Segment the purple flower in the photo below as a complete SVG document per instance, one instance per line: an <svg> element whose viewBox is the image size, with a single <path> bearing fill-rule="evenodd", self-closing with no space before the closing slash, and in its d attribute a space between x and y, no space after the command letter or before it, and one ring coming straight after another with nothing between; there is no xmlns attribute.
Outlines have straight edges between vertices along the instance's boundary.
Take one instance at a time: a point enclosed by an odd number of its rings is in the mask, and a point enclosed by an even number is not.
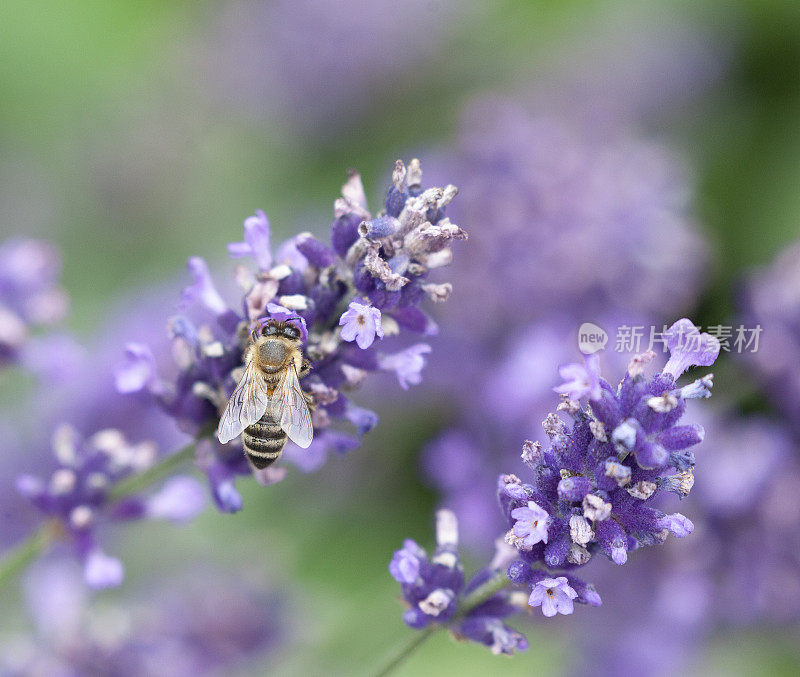
<svg viewBox="0 0 800 677"><path fill-rule="evenodd" d="M222 316L229 312L227 305L217 290L212 279L206 262L198 257L191 257L187 263L187 267L194 280L193 284L184 288L182 295L182 306L187 308L197 303L203 306L217 316Z"/></svg>
<svg viewBox="0 0 800 677"><path fill-rule="evenodd" d="M101 589L119 586L122 582L124 578L124 568L121 562L117 559L106 555L98 548L93 548L86 556L84 566L84 580L87 585L94 589Z"/></svg>
<svg viewBox="0 0 800 677"><path fill-rule="evenodd" d="M443 300L443 288L429 280L435 269L452 257L451 244L467 235L444 215L456 192L455 187L422 188L420 163L414 159L407 168L400 160L395 164L389 200L394 206L393 229L359 227L372 219L359 175L353 171L334 205L330 243L303 232L279 246L272 257L268 219L260 212L244 221L244 241L229 246L232 257L251 256L257 264L256 272L238 265L234 275L242 294L232 308L227 305L213 281L206 262L196 257L188 260L193 283L183 291L183 315L170 320L169 329L177 372L171 379L158 376L151 353L141 344L128 345L126 360L115 372L118 388L129 393L145 393L189 434L197 435L218 425L221 413L243 373L243 356L250 333L273 319L293 324L300 332L311 370L301 384L312 400L312 423L317 440L304 453L287 442L285 457L307 471L321 467L331 450L341 454L354 448L357 439L331 427L339 421L350 422L361 436L377 424L377 415L351 401L351 392L376 370L394 370L402 388L419 383L429 345L407 343L408 334L430 334L433 323L421 307L425 299ZM242 500L234 485L236 476L252 473L241 449L239 437L224 445L216 441L199 444L198 463L208 478L217 507L229 513L241 509ZM257 478L263 485L278 481L285 473L274 467ZM391 352L383 353L374 339L383 336L386 327L387 344L396 343Z"/></svg>
<svg viewBox="0 0 800 677"><path fill-rule="evenodd" d="M562 576L555 578L545 578L537 582L532 589L528 604L533 607L541 606L542 612L545 617L552 617L557 614L570 615L574 610L573 600L578 596L575 590L569 586L567 578Z"/></svg>
<svg viewBox="0 0 800 677"><path fill-rule="evenodd" d="M688 369L693 366L709 366L713 364L720 352L720 343L717 338L706 333L701 334L691 321L685 318L676 322L665 332L666 344L670 352L670 358L662 372L670 375L676 380Z"/></svg>
<svg viewBox="0 0 800 677"><path fill-rule="evenodd" d="M251 256L257 263L260 271L268 271L272 264L272 255L270 247L270 225L266 214L261 210L257 210L254 216L248 217L244 222L244 242L228 243L228 251L231 257L236 258Z"/></svg>
<svg viewBox="0 0 800 677"><path fill-rule="evenodd" d="M155 389L159 388L156 372L155 356L147 345L132 343L125 345L125 360L115 367L114 374L116 387L118 392L124 394L142 391L142 390Z"/></svg>
<svg viewBox="0 0 800 677"><path fill-rule="evenodd" d="M118 560L105 554L97 541L96 532L104 523L147 518L184 522L191 519L205 507L204 493L196 480L175 476L151 496L129 496L113 502L109 495L115 484L127 476L147 470L158 460L157 447L149 441L131 445L119 431L111 429L102 430L85 439L69 426L62 426L54 432L52 447L58 464L46 482L35 476L25 474L18 476L16 484L18 492L32 503L43 515L60 522L83 564L85 581L91 587L102 588L121 584L124 574L123 566Z"/></svg>
<svg viewBox="0 0 800 677"><path fill-rule="evenodd" d="M424 552L413 540L407 540L404 545L403 549L396 551L389 566L389 570L392 576L400 583L410 584L414 583L419 575L420 570L421 558L426 557Z"/></svg>
<svg viewBox="0 0 800 677"><path fill-rule="evenodd" d="M512 511L511 516L515 521L512 530L515 540L521 547L530 548L539 542L547 543L548 537L547 529L548 513L534 502L529 500L527 506L518 508Z"/></svg>
<svg viewBox="0 0 800 677"><path fill-rule="evenodd" d="M688 536L694 529L693 523L685 516L679 513L669 514L659 520L659 525L671 533L678 538L682 538Z"/></svg>
<svg viewBox="0 0 800 677"><path fill-rule="evenodd" d="M434 623L444 625L457 637L466 638L490 647L493 653L511 654L518 650L526 650L528 645L525 637L505 624L504 619L523 610L525 602L507 590L501 590L473 608L462 610L461 616L456 615L464 598L488 580L507 564L507 547L501 542L495 559L489 566L481 570L466 584L458 552L458 529L455 513L444 509L438 511L436 517L436 550L432 558L413 540L406 540L402 549L395 552L389 567L390 574L400 583L403 599L409 607L402 618L409 627L419 630Z"/></svg>
<svg viewBox="0 0 800 677"><path fill-rule="evenodd" d="M513 655L516 651L526 651L529 645L525 636L508 626L500 619L491 615L485 616L471 615L462 622L459 627L459 633L464 637L488 646L493 654Z"/></svg>
<svg viewBox="0 0 800 677"><path fill-rule="evenodd" d="M656 507L656 496L671 492L686 496L692 488L694 455L690 448L703 441L702 427L678 424L687 406L672 374L665 370L647 380L640 366L641 360L635 360L617 388L600 378L600 394L585 408L568 401L560 409L572 418L571 428L555 414L549 414L542 426L550 439L549 448L538 453L522 452L534 471L531 483L525 483L514 475L502 475L498 481L498 496L509 529L506 541L517 549L520 559L508 573L513 583L532 585L533 598L542 603L544 592L535 588L543 578L552 579L541 567L572 570L588 563L594 554L603 554L620 566L627 561L630 550L664 542L668 533L684 538L694 527L689 519L678 513L666 515ZM578 602L593 604L593 596L585 594L586 584L570 575L566 576ZM546 616L556 614L556 607L543 608ZM673 355L686 355L676 343ZM710 365L710 356L694 356ZM567 613L571 613L573 596L569 598Z"/></svg>
<svg viewBox="0 0 800 677"><path fill-rule="evenodd" d="M559 374L566 382L552 389L557 393L566 395L573 400L579 400L584 397L588 397L593 400L599 398L601 393L598 354L584 355L585 365L574 363L559 367Z"/></svg>
<svg viewBox="0 0 800 677"><path fill-rule="evenodd" d="M397 353L382 356L379 360L379 365L381 369L395 372L400 386L406 391L410 385L418 385L422 379L421 372L426 363L423 355L431 353L431 347L427 344L417 344Z"/></svg>
<svg viewBox="0 0 800 677"><path fill-rule="evenodd" d="M341 336L344 341L350 342L355 340L361 349L366 349L372 345L376 335L380 338L384 338L384 331L381 324L381 314L379 309L355 301L351 301L346 312L342 314L338 324L342 327Z"/></svg>

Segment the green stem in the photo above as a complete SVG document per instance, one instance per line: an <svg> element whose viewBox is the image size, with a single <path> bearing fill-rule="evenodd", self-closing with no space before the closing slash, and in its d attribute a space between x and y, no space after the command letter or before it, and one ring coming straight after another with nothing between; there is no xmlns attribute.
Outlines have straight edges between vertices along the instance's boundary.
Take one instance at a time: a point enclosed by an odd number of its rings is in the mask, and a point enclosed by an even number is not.
<svg viewBox="0 0 800 677"><path fill-rule="evenodd" d="M464 598L459 605L459 610L450 623L458 622L474 609L508 586L510 582L503 571L499 571ZM374 677L385 677L401 666L424 642L446 625L435 623L426 628L413 634L409 640L390 656L383 666L373 673Z"/></svg>
<svg viewBox="0 0 800 677"><path fill-rule="evenodd" d="M441 626L436 624L413 634L406 643L397 649L384 664L379 670L373 673L374 677L385 677L401 666L425 641L434 635Z"/></svg>
<svg viewBox="0 0 800 677"><path fill-rule="evenodd" d="M40 526L33 534L9 551L0 563L0 588L13 579L42 553L46 551L57 538L60 531L60 524L55 521L49 521Z"/></svg>
<svg viewBox="0 0 800 677"><path fill-rule="evenodd" d="M0 588L13 579L32 562L58 540L64 533L63 528L57 519L46 522L33 533L16 546L11 549L0 562ZM197 442L210 434L204 429L196 439L178 451L165 457L153 466L142 473L129 477L115 485L109 493L107 500L112 503L140 492L161 480L167 478L177 469L193 459Z"/></svg>
<svg viewBox="0 0 800 677"><path fill-rule="evenodd" d="M471 611L481 605L503 589L511 584L504 571L499 571L473 591L460 603L458 612L455 618L459 619L464 617Z"/></svg>
<svg viewBox="0 0 800 677"><path fill-rule="evenodd" d="M142 473L128 477L117 484L109 491L108 500L113 502L140 492L161 480L167 478L177 469L193 459L196 446L199 440L195 440L176 452L166 457Z"/></svg>

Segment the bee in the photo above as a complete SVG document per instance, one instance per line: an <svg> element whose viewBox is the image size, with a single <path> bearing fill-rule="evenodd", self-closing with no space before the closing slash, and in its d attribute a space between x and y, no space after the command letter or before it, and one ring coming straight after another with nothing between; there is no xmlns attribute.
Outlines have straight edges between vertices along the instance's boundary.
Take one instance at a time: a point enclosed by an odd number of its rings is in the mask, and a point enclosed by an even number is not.
<svg viewBox="0 0 800 677"><path fill-rule="evenodd" d="M309 361L303 357L301 331L289 321L267 319L259 324L250 334L244 357L245 370L222 415L217 432L218 439L224 444L241 435L245 454L251 466L256 470L264 469L279 459L288 438L304 449L312 443L313 431L309 406L312 398L300 388L299 378L305 376L311 369Z"/></svg>

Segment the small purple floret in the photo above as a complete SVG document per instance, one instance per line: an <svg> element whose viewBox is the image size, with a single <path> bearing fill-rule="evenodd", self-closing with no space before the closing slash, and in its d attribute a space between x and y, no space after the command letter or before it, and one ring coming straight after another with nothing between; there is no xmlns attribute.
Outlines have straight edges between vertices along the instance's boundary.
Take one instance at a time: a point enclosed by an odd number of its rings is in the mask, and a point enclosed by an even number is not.
<svg viewBox="0 0 800 677"><path fill-rule="evenodd" d="M573 613L574 609L573 600L578 596L575 590L569 585L566 577L561 576L556 578L545 578L536 583L531 592L528 604L533 607L541 606L542 612L545 617L552 617L558 614L568 615Z"/></svg>
<svg viewBox="0 0 800 677"><path fill-rule="evenodd" d="M341 336L343 340L350 342L355 340L360 349L366 349L371 346L376 336L383 339L384 333L381 324L381 313L379 309L353 300L349 305L347 310L338 321L341 328Z"/></svg>
<svg viewBox="0 0 800 677"><path fill-rule="evenodd" d="M591 355L584 355L584 365L573 363L559 367L559 375L566 382L552 389L557 393L566 395L572 400L579 400L586 396L592 400L599 399L601 392L600 383L599 358L596 353Z"/></svg>
<svg viewBox="0 0 800 677"><path fill-rule="evenodd" d="M720 352L720 342L716 337L706 333L700 333L691 321L684 318L676 322L665 332L666 342L670 352L670 357L663 370L664 374L669 374L676 380L688 369L694 366L709 366L714 363Z"/></svg>
<svg viewBox="0 0 800 677"><path fill-rule="evenodd" d="M539 542L547 543L548 539L548 534L547 525L549 516L547 512L539 506L534 501L529 501L527 507L523 507L517 508L511 512L512 519L516 520L513 526L513 531L514 535L521 539L522 544L527 547L531 547Z"/></svg>
<svg viewBox="0 0 800 677"><path fill-rule="evenodd" d="M228 243L228 251L231 257L236 258L251 256L256 262L261 271L268 271L272 264L272 256L270 246L270 225L266 214L261 210L256 210L255 215L244 220L244 242Z"/></svg>

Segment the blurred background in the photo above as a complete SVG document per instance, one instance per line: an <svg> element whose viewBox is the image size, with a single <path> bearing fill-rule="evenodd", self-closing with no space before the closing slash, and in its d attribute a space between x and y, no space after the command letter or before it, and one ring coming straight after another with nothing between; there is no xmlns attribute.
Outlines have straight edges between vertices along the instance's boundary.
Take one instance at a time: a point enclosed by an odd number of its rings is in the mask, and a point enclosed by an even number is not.
<svg viewBox="0 0 800 677"><path fill-rule="evenodd" d="M235 517L210 510L183 529L141 522L108 535L129 572L121 589L65 601L56 612L35 592L75 574L42 565L20 587L1 592L0 645L19 662L33 651L65 652L63 636L95 627L102 647L159 627L173 643L158 650L215 674L362 674L408 635L387 562L405 537L431 546L433 511L444 502L459 513L465 545L477 565L490 549L500 519L491 513L496 472L525 472L517 460L522 439L541 437L540 421L555 405L556 365L576 358L571 337L583 320L611 329L625 322L657 327L686 315L701 325L763 324L760 355L726 355L715 368L716 402L702 412L710 461L698 454L697 489L680 509L702 526L694 536L659 552L635 553L624 569L600 562L603 609L578 608L574 617L527 623L530 650L509 660L439 635L410 660L399 674L554 674L602 672L591 660L661 674L798 674L800 661L796 637L800 595L796 466L800 459L797 358L800 354L800 249L784 251L799 237L800 211L800 5L790 0L652 3L417 0L406 1L68 2L6 0L0 7L0 222L1 235L49 239L60 253L70 310L61 326L77 339L76 360L84 369L32 376L18 367L0 372L3 494L13 494L14 476L46 462L52 428L64 418L89 431L140 415L133 409L117 412L120 421L104 421L93 404L112 388L111 370L128 340L157 340L178 301L188 255L203 255L221 275L232 269L224 245L241 237L241 221L259 208L268 212L277 241L305 229L325 238L347 168L360 170L372 206L380 204L395 158L419 157L429 179L461 187L449 215L471 235L445 276L456 288L448 304L430 309L441 327L421 387L402 392L387 380L362 395L383 417L359 449L312 474L295 473L269 489L240 481L246 509ZM36 517L7 496L0 549L14 542ZM203 586L226 595L230 618L202 610ZM619 655L619 645L637 644L640 633L660 647L643 656ZM214 661L186 643L221 636ZM719 498L737 491L737 481L754 491L734 509ZM152 436L176 446L180 439L156 421ZM609 354L603 368L612 375L628 361ZM188 615L198 620L179 637L170 629ZM65 607L82 609L79 617L47 622ZM722 466L727 474L719 486L700 484ZM76 674L104 674L92 662L79 664ZM766 590L750 591L753 579L770 582Z"/></svg>

